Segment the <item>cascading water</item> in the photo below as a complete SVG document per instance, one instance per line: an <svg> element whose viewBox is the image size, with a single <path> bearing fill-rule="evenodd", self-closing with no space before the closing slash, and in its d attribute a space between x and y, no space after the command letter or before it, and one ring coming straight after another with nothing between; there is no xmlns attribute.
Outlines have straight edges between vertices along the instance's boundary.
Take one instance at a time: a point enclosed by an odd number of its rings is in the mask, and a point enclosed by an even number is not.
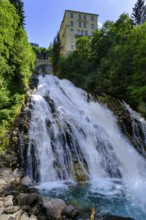
<svg viewBox="0 0 146 220"><path fill-rule="evenodd" d="M132 123L132 130L133 136L137 145L137 147L140 153L141 152L146 158L146 122L144 118L138 113L131 109L129 105L127 103L123 102L122 104L125 109L129 112Z"/></svg>
<svg viewBox="0 0 146 220"><path fill-rule="evenodd" d="M98 103L84 91L76 87L70 82L66 80L60 80L56 77L51 75L44 76L39 76L39 80L38 87L31 97L31 118L29 132L29 143L27 151L26 172L35 182L47 188L49 184L59 183L66 181L77 181L90 183L90 189L86 190L86 200L93 200L96 205L96 195L98 198L102 195L101 204L106 197L103 211L99 204L102 213L109 212L106 208L109 201L114 199L119 206L118 199L119 196L121 201L124 201L126 211L119 208L119 213L124 216L128 215L139 220L144 220L143 216L146 215L146 202L143 193L145 193L146 173L145 174L146 164L145 159L138 153L120 131L118 127L116 119L112 113L105 106ZM109 211L116 214L114 209ZM138 211L133 212L134 208Z"/></svg>

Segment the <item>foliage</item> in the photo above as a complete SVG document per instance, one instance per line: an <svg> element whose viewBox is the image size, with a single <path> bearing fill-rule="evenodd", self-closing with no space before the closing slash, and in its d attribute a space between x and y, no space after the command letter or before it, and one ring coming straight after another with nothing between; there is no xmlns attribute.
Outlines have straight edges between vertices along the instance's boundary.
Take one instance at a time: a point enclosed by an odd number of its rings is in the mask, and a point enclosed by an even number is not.
<svg viewBox="0 0 146 220"><path fill-rule="evenodd" d="M93 91L103 92L110 96L118 97L124 99L138 109L138 106L145 106L146 100L146 30L146 22L138 26L134 26L132 21L128 14L123 13L116 22L108 21L103 25L102 29L95 31L92 39L83 37L79 38L77 42L77 49L71 53L68 57L64 57L60 59L59 68L61 78L67 78L72 81L77 85L86 89L92 92Z"/></svg>
<svg viewBox="0 0 146 220"><path fill-rule="evenodd" d="M51 57L52 61L53 71L56 75L57 74L59 69L59 64L61 49L61 43L59 33L58 33L54 39L53 44L52 52Z"/></svg>
<svg viewBox="0 0 146 220"><path fill-rule="evenodd" d="M24 11L23 7L24 9L24 3L20 0L10 0L10 3L13 4L16 9L18 16L19 14L19 20L20 18L19 22L19 25L23 27L24 27L25 23L25 18Z"/></svg>
<svg viewBox="0 0 146 220"><path fill-rule="evenodd" d="M86 36L84 36L79 38L78 37L76 44L76 50L72 52L74 53L69 54L69 56L65 58L63 57L61 58L59 63L60 71L60 77L64 77L69 79L75 83L77 85L83 87L89 86L90 82L92 82L93 84L92 77L92 72L93 66L90 56L91 58L90 51L91 50L90 43L90 38Z"/></svg>
<svg viewBox="0 0 146 220"><path fill-rule="evenodd" d="M36 55L37 60L38 59L45 60L49 58L50 56L50 49L48 48L49 49L42 47L38 47L34 46L32 47Z"/></svg>
<svg viewBox="0 0 146 220"><path fill-rule="evenodd" d="M137 1L133 9L132 15L132 19L134 24L137 25L144 23L146 20L146 9L145 0L137 0Z"/></svg>
<svg viewBox="0 0 146 220"><path fill-rule="evenodd" d="M0 60L0 127L1 131L0 138L0 149L4 144L8 143L8 139L6 137L7 132L16 117L20 111L25 96L24 95L28 87L29 79L31 75L33 69L35 58L35 56L29 43L28 42L26 34L19 22L20 20L15 8L8 0L0 0Z"/></svg>

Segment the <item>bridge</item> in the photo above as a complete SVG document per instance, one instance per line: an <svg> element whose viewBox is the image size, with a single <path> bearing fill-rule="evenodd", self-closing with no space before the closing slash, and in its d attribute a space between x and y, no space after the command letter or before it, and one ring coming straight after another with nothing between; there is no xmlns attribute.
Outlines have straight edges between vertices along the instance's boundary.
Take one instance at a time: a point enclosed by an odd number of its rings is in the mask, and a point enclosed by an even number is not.
<svg viewBox="0 0 146 220"><path fill-rule="evenodd" d="M41 75L46 74L53 74L52 65L50 61L48 60L36 60L35 67L35 71L39 74L43 74Z"/></svg>

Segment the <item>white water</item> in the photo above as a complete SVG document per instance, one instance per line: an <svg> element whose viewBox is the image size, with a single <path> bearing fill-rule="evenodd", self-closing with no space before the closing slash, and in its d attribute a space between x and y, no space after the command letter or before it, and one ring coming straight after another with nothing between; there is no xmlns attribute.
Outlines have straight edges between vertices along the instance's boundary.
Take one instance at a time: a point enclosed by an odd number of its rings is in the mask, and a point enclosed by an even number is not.
<svg viewBox="0 0 146 220"><path fill-rule="evenodd" d="M142 154L146 156L146 122L144 118L138 113L130 108L130 107L127 103L123 102L122 104L125 109L129 112L131 118L132 124L133 135L135 139L135 140L137 143L137 147L138 147L140 152L142 152Z"/></svg>
<svg viewBox="0 0 146 220"><path fill-rule="evenodd" d="M146 192L144 188L146 181L146 175L145 171L146 167L146 163L142 156L137 152L127 139L124 138L117 125L116 119L112 113L105 106L98 103L93 100L89 102L89 97L83 90L76 88L73 84L66 80L60 80L54 76L48 75L44 77L39 75L39 82L37 90L32 94L32 113L29 132L29 137L30 141L28 151L28 168L27 173L36 180L39 179L39 183L47 187L47 182L51 185L58 182L60 187L61 182L73 180L75 175L74 164L76 160L79 163L87 181L91 182L96 190L100 188L105 190L104 186L110 193L111 189L108 190L109 184L108 185L109 180L120 179L128 192L128 189L134 199L131 201L140 201L143 209L145 209L146 202L143 193Z"/></svg>

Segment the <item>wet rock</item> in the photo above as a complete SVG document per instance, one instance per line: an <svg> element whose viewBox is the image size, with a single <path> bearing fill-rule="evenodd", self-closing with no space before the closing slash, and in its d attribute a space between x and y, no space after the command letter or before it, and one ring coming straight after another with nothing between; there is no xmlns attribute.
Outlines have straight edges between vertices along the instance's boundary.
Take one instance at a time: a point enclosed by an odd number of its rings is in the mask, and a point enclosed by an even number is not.
<svg viewBox="0 0 146 220"><path fill-rule="evenodd" d="M3 200L3 198L0 198L0 207L2 207L4 205Z"/></svg>
<svg viewBox="0 0 146 220"><path fill-rule="evenodd" d="M17 220L21 220L21 216L23 213L23 211L21 210L17 211L19 212L14 213L15 219Z"/></svg>
<svg viewBox="0 0 146 220"><path fill-rule="evenodd" d="M55 219L57 220L61 219L62 212L65 207L66 207L66 203L61 199L56 199L58 198L52 199L54 198L46 199L48 198L43 198L42 201L42 209L43 207L46 211L48 219L53 220L51 219Z"/></svg>
<svg viewBox="0 0 146 220"><path fill-rule="evenodd" d="M4 198L4 205L5 207L9 206L13 206L13 196L11 195Z"/></svg>
<svg viewBox="0 0 146 220"><path fill-rule="evenodd" d="M76 161L74 161L74 177L76 181L77 179L77 182L85 182L86 181L86 177L84 171L82 169L80 164Z"/></svg>
<svg viewBox="0 0 146 220"><path fill-rule="evenodd" d="M39 196L36 194L26 194L22 193L17 196L18 205L22 206L26 205L31 206L35 204L39 201Z"/></svg>
<svg viewBox="0 0 146 220"><path fill-rule="evenodd" d="M37 220L37 217L35 215L31 215L30 219L28 220Z"/></svg>
<svg viewBox="0 0 146 220"><path fill-rule="evenodd" d="M135 219L127 217L113 216L108 216L103 219L105 220L135 220Z"/></svg>
<svg viewBox="0 0 146 220"><path fill-rule="evenodd" d="M29 213L31 209L31 207L27 205L23 205L22 207L21 205L21 209L26 212Z"/></svg>
<svg viewBox="0 0 146 220"><path fill-rule="evenodd" d="M77 209L73 206L72 205L68 205L63 209L62 214L68 217L75 218L79 213Z"/></svg>
<svg viewBox="0 0 146 220"><path fill-rule="evenodd" d="M26 176L21 179L21 183L23 186L27 186L31 185L32 181L29 176Z"/></svg>
<svg viewBox="0 0 146 220"><path fill-rule="evenodd" d="M2 214L4 210L4 207L0 207L0 214Z"/></svg>
<svg viewBox="0 0 146 220"><path fill-rule="evenodd" d="M16 177L22 177L24 173L24 171L20 169L17 168L13 170L13 176Z"/></svg>
<svg viewBox="0 0 146 220"><path fill-rule="evenodd" d="M38 79L38 75L37 74L33 74L33 76L31 78L30 83L30 87L31 89L35 89L37 87L39 80Z"/></svg>
<svg viewBox="0 0 146 220"><path fill-rule="evenodd" d="M11 168L0 168L0 192L2 195L2 192L6 191L15 190L18 186L19 188L20 181L20 177L16 176L16 173L14 172L13 171Z"/></svg>
<svg viewBox="0 0 146 220"><path fill-rule="evenodd" d="M25 212L24 212L21 217L20 219L23 220L30 220L28 214Z"/></svg>
<svg viewBox="0 0 146 220"><path fill-rule="evenodd" d="M20 206L9 206L6 208L4 208L3 212L6 214L12 214L20 210Z"/></svg>
<svg viewBox="0 0 146 220"><path fill-rule="evenodd" d="M10 220L10 217L8 215L2 214L4 215L0 215L0 220Z"/></svg>

